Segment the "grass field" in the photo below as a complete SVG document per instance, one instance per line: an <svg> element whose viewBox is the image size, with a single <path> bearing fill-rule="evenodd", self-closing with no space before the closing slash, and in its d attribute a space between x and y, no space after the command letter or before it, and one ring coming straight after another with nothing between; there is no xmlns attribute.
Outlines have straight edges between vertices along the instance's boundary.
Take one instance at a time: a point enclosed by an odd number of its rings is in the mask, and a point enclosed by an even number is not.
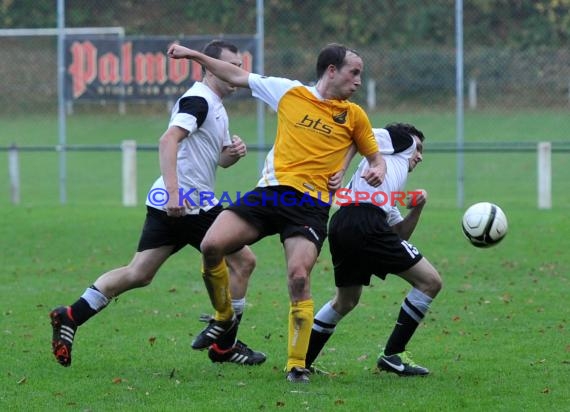
<svg viewBox="0 0 570 412"><path fill-rule="evenodd" d="M315 411L457 411L533 411L570 409L570 310L568 299L570 265L568 153L553 153L553 210L536 209L536 155L532 153L466 154L466 203L489 199L501 205L509 218L510 232L498 247L482 250L471 247L462 236L459 223L462 211L455 204L455 155L429 152L429 139L424 162L412 176L409 188L426 187L431 198L412 241L441 272L445 286L409 347L417 361L433 370L431 377L408 380L375 371L375 359L392 326L408 286L393 276L382 282L377 280L364 292L361 304L339 327L319 361L322 367L334 373L330 377L314 376L309 386L287 385L282 369L286 359L286 326L288 306L283 254L277 237L267 238L253 246L258 260L239 337L268 356L266 364L254 368L212 364L204 353L190 350L191 337L204 326L196 319L211 308L201 280L199 254L187 248L166 263L151 286L124 294L77 332L72 368L61 368L50 355L51 330L47 314L52 307L73 302L93 280L106 270L128 263L135 249L144 215L143 207L121 208L120 153L68 153L68 205L58 205L57 153L21 153L22 205L13 207L6 196L0 200L2 259L1 411L109 411L113 410L190 411L310 410ZM113 144L135 136L140 143L153 144L164 128L166 119L152 116L106 122L96 116L69 121L70 144ZM465 120L469 136L501 140L544 140L537 135L564 140L569 120L559 114L517 116L518 121L490 116ZM414 121L434 141L454 140L454 115L421 114L378 117L381 124L394 120ZM256 154L252 154L232 169L220 171L219 190L248 190L256 183ZM315 305L318 309L334 292L330 256L326 246L312 274ZM9 136L20 136L19 144L54 144L53 140L15 118L3 122L0 145L10 144ZM140 204L158 172L156 152L140 152L138 159ZM232 117L238 133L252 136L255 124L249 116ZM8 194L6 167L0 173L0 190ZM549 130L538 132L538 123Z"/></svg>

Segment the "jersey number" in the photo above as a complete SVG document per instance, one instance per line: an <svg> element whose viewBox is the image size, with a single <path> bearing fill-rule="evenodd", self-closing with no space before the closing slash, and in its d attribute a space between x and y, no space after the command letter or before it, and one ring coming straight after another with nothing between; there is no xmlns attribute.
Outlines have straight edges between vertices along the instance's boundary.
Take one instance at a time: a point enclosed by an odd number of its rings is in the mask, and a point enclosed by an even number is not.
<svg viewBox="0 0 570 412"><path fill-rule="evenodd" d="M403 239L401 243L404 248L411 257L414 258L419 255L419 252L417 248L410 243L404 240Z"/></svg>

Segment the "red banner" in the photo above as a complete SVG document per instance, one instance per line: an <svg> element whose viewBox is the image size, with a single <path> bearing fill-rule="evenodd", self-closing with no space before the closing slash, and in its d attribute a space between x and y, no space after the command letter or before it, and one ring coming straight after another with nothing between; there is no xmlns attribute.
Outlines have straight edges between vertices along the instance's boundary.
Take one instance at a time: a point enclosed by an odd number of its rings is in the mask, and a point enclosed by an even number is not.
<svg viewBox="0 0 570 412"><path fill-rule="evenodd" d="M138 100L142 99L171 100L176 99L188 89L194 81L200 80L202 76L200 65L193 61L169 59L166 54L167 48L174 39L167 39L163 37L107 37L103 38L82 36L66 36L66 99L71 100L95 99L100 100ZM255 42L253 36L224 36L223 40L233 43L240 49L243 59L243 68L252 71ZM199 50L213 38L183 38L175 39L182 45Z"/></svg>

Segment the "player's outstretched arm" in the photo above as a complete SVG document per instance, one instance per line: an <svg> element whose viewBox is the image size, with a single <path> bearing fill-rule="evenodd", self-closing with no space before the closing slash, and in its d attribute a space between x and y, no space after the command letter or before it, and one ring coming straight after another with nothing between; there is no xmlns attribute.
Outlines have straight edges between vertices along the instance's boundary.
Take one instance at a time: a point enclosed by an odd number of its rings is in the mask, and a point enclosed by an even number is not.
<svg viewBox="0 0 570 412"><path fill-rule="evenodd" d="M170 58L177 59L182 59L184 58L193 60L205 67L217 77L237 87L249 88L248 78L249 72L235 65L206 55L198 51L177 44L173 44L169 46L167 53Z"/></svg>
<svg viewBox="0 0 570 412"><path fill-rule="evenodd" d="M406 206L409 211L402 221L393 226L392 228L403 240L409 240L419 221L423 208L427 202L427 191L421 189L417 189L409 192Z"/></svg>

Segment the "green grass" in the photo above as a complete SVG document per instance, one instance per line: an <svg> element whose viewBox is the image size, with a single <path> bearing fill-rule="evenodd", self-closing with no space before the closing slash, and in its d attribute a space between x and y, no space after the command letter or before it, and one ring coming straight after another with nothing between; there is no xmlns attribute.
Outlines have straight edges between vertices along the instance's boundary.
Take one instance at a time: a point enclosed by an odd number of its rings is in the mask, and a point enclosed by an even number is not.
<svg viewBox="0 0 570 412"><path fill-rule="evenodd" d="M511 230L504 242L490 250L474 249L463 239L458 226L459 214L455 209L428 208L413 240L441 272L446 285L410 346L417 359L432 369L433 375L424 379L403 379L374 371L375 358L390 330L408 286L395 276L384 282L377 280L365 290L360 307L342 322L320 360L322 366L336 373L333 377L314 377L310 386L297 387L285 383L282 369L286 359L286 321L288 308L283 256L277 238L271 237L253 246L260 260L249 290L247 310L239 337L270 356L265 365L251 368L209 363L204 353L190 350L191 336L202 328L197 316L210 308L199 273L199 255L193 250L182 251L166 263L151 286L126 293L78 331L72 368L66 369L56 364L50 352L49 308L74 301L100 273L128 262L136 244L143 214L141 209L95 206L91 208L69 206L53 208L13 208L2 232L3 257L2 366L2 410L205 410L351 410L458 410L535 410L559 407L567 401L570 388L567 296L570 240L561 234L567 226L566 212L537 212L527 208L509 213ZM313 273L314 300L319 308L333 293L330 256L325 248Z"/></svg>
<svg viewBox="0 0 570 412"><path fill-rule="evenodd" d="M187 248L166 263L150 286L128 292L78 331L72 368L59 367L50 353L51 330L47 313L55 305L72 303L102 272L126 264L134 253L144 216L143 197L158 173L157 152L139 152L138 159L140 207L121 208L120 153L68 153L68 205L59 206L57 153L21 153L22 204L11 205L7 196L0 199L2 260L0 409L11 411L105 411L126 410L179 411L278 410L349 411L564 410L570 397L570 308L567 301L570 268L569 205L567 154L553 153L553 210L539 211L536 207L536 155L531 153L466 154L466 203L487 199L499 203L509 218L509 234L499 246L484 251L470 246L462 236L459 224L462 211L456 207L454 154L426 152L425 161L412 176L408 188L422 187L428 189L430 200L412 240L442 273L444 288L409 347L418 362L430 368L434 374L424 379L405 379L374 371L375 359L390 331L408 286L398 278L375 280L364 292L360 306L342 322L319 360L323 367L335 373L330 377L314 376L310 385L299 387L285 383L283 369L286 359L286 328L288 304L283 253L277 237L266 238L252 247L259 260L250 288L240 337L253 347L269 354L266 364L254 368L211 364L204 353L190 350L191 337L204 326L196 318L211 309L200 275L200 254ZM153 144L165 127L165 116L132 116L111 118L78 116L83 121L70 120L70 143L115 143L135 136L140 143ZM559 114L545 113L541 116L517 115L521 122L490 116L465 121L477 136L505 136L505 140L542 140L542 135L563 141L569 119ZM454 115L415 114L381 115L374 123L402 120L416 122L433 141L454 139ZM257 160L254 152L232 169L219 171L219 190L247 190L257 182ZM8 134L22 136L21 144L54 144L49 127L39 128L16 119L3 120L0 145L9 144ZM316 310L334 294L330 256L326 245L311 276ZM254 135L253 118L239 113L231 118L238 134ZM0 192L8 193L6 166L0 172Z"/></svg>
<svg viewBox="0 0 570 412"><path fill-rule="evenodd" d="M567 110L550 110L539 109L520 111L466 111L464 117L464 133L465 141L554 141L569 140L570 120ZM135 105L129 107L127 115L121 115L111 111L105 114L89 113L78 113L67 117L67 143L75 145L88 144L117 144L126 139L134 139L141 144L155 144L167 125L169 113L165 110L140 113L141 108ZM21 145L56 145L59 141L57 115L53 114L41 114L20 116L2 117L2 127L0 131L0 146L8 146L14 143ZM373 127L381 127L388 123L399 121L415 123L424 132L430 141L456 141L456 116L454 111L413 110L394 112L381 108L369 114ZM255 108L254 104L241 102L228 105L232 132L240 134L249 143L257 143ZM275 126L275 113L266 111L265 141L269 144L273 141Z"/></svg>
<svg viewBox="0 0 570 412"><path fill-rule="evenodd" d="M492 200L506 207L515 207L536 205L537 188L536 153L509 152L505 153L465 153L465 205L481 200ZM420 172L412 176L410 184L430 184L427 188L435 204L456 205L456 178L457 160L454 153L430 153L430 142L454 142L456 133L455 116L453 112L401 112L395 113L379 111L371 114L372 123L377 127L394 121L413 122L427 135L425 160ZM465 142L512 142L569 141L570 119L566 112L538 111L503 113L478 111L465 113ZM119 145L124 139L134 139L141 145L155 145L167 124L166 112L136 114L136 107L125 116L114 114L78 114L68 117L68 143L72 145ZM67 152L67 198L69 204L121 204L121 153L113 152ZM59 205L59 155L56 151L45 152L20 152L21 176L21 197L23 205ZM0 133L0 147L6 147L15 142L20 146L41 145L54 145L58 142L56 117L39 116L3 118ZM218 190L235 189L236 185L249 189L257 182L259 166L263 160L264 153L251 151L249 156L230 172L222 171ZM568 185L567 153L554 152L552 157L553 165L552 189L554 207L566 208L570 201ZM239 134L250 144L257 144L254 107L244 107L232 105L230 109L232 132ZM138 153L138 198L143 202L149 186L159 173L156 151L146 151ZM275 115L268 112L266 119L266 143L272 143L275 126ZM10 193L7 167L0 168L0 193ZM0 206L10 204L9 196L0 197Z"/></svg>

